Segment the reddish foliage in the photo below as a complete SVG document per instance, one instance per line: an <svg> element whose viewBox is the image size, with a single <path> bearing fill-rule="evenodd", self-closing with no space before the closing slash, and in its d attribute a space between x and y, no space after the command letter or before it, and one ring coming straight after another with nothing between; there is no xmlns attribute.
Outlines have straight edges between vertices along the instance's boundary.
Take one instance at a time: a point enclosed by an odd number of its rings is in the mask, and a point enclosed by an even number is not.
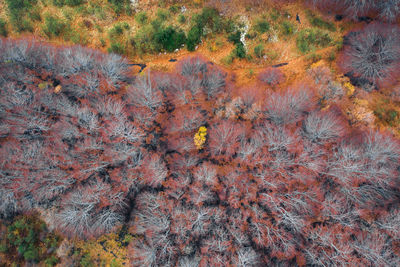
<svg viewBox="0 0 400 267"><path fill-rule="evenodd" d="M126 60L113 55L105 55L78 47L56 49L23 42L11 42L1 39L0 50L0 207L1 217L9 217L18 212L38 207L54 211L54 222L60 230L72 236L97 236L126 222L135 237L129 245L132 266L236 266L349 265L353 266L378 265L398 266L399 211L398 206L400 144L388 134L376 131L349 133L341 114L333 109L321 111L316 104L311 89L306 86L264 94L262 89L255 88L232 97L221 70L199 58L184 59L178 66L178 74L148 74L140 78L126 76ZM202 149L195 148L193 138L201 125L207 128L206 141ZM72 54L65 66L51 65L51 61ZM40 48L41 58L27 51ZM58 92L53 91L57 83L63 88ZM39 87L45 80L52 84Z"/></svg>

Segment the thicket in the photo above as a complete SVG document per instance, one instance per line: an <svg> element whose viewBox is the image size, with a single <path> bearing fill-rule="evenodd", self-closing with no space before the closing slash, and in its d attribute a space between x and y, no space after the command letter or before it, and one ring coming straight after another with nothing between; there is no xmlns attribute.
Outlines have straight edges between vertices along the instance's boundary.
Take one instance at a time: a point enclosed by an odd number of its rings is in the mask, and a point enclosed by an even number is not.
<svg viewBox="0 0 400 267"><path fill-rule="evenodd" d="M103 53L78 46L68 47L54 47L24 40L15 41L0 39L0 163L0 209L2 217L11 217L16 213L39 207L50 212L52 224L68 235L87 237L107 232L124 223L129 224L133 238L129 245L132 266L260 266L381 265L396 266L400 264L397 243L399 228L399 143L388 132L352 130L333 101L330 108L322 108L315 96L333 88L328 81L320 81L321 91L315 92L308 86L293 86L284 90L272 90L269 86L235 89L226 74L215 65L198 57L182 59L173 73L146 73L141 76L130 76L128 61L117 55ZM323 70L312 74L315 80ZM200 145L196 142L196 133L200 136Z"/></svg>

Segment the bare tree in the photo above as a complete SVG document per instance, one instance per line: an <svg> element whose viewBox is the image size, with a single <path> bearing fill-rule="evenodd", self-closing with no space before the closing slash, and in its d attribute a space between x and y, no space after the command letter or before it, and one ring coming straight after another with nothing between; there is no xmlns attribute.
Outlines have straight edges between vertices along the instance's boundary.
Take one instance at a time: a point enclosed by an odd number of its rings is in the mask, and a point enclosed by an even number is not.
<svg viewBox="0 0 400 267"><path fill-rule="evenodd" d="M217 70L214 70L204 75L201 83L204 89L205 94L206 94L208 99L210 99L222 91L225 85L225 76L221 71Z"/></svg>
<svg viewBox="0 0 400 267"><path fill-rule="evenodd" d="M337 138L343 135L344 131L344 127L339 119L334 113L330 112L314 112L309 114L305 120L303 124L303 130L302 134L312 142L321 143L332 141Z"/></svg>
<svg viewBox="0 0 400 267"><path fill-rule="evenodd" d="M396 73L400 67L400 31L397 26L393 26L373 23L367 26L361 31L354 34L349 38L349 42L345 49L344 53L347 58L343 63L344 68L346 71L350 71L362 78L366 79L375 84L380 84L391 83L395 77Z"/></svg>
<svg viewBox="0 0 400 267"><path fill-rule="evenodd" d="M258 79L263 82L271 86L275 86L280 83L284 81L284 74L279 69L275 68L270 68L263 71L258 75Z"/></svg>
<svg viewBox="0 0 400 267"><path fill-rule="evenodd" d="M377 2L376 4L378 8L379 12L379 18L391 23L396 21L397 20L400 13L400 1L398 0L386 0L384 1L375 1Z"/></svg>
<svg viewBox="0 0 400 267"><path fill-rule="evenodd" d="M134 85L128 88L128 95L133 102L141 107L145 107L153 111L162 105L162 96L160 91L152 85L152 82L150 76L150 72L148 72L147 77L142 77L137 80Z"/></svg>
<svg viewBox="0 0 400 267"><path fill-rule="evenodd" d="M310 91L306 88L303 87L298 90L291 89L283 93L279 93L275 92L270 95L267 99L265 105L265 112L268 118L274 123L278 125L290 124L299 120L305 111L309 110L312 106L310 105L311 95Z"/></svg>
<svg viewBox="0 0 400 267"><path fill-rule="evenodd" d="M182 75L187 76L195 76L201 74L203 74L207 72L208 68L207 64L201 58L197 57L193 57L185 59L181 62L180 63L180 71Z"/></svg>
<svg viewBox="0 0 400 267"><path fill-rule="evenodd" d="M107 79L112 84L115 86L118 82L122 82L127 80L127 74L129 70L129 66L127 60L124 58L116 54L106 54L108 55L104 55L100 66L100 69L103 74Z"/></svg>
<svg viewBox="0 0 400 267"><path fill-rule="evenodd" d="M260 262L259 257L255 251L250 247L242 247L244 248L240 248L237 252L237 258L234 259L235 265L238 266L242 267L253 266L258 266L258 265Z"/></svg>

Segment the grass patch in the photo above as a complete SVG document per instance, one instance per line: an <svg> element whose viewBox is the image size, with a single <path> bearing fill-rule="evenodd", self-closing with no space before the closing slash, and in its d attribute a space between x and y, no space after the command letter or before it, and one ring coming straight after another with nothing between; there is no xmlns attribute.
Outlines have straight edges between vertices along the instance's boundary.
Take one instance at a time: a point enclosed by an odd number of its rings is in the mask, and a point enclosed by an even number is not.
<svg viewBox="0 0 400 267"><path fill-rule="evenodd" d="M281 30L282 34L288 36L293 34L295 30L295 28L294 24L289 21L283 21L281 25Z"/></svg>
<svg viewBox="0 0 400 267"><path fill-rule="evenodd" d="M257 21L254 27L255 31L262 34L263 33L268 32L270 29L270 25L268 21L264 19L262 20Z"/></svg>
<svg viewBox="0 0 400 267"><path fill-rule="evenodd" d="M304 54L316 49L318 47L325 47L332 43L332 39L328 34L324 32L319 29L311 28L312 29L307 29L300 31L297 37L296 43L299 50Z"/></svg>
<svg viewBox="0 0 400 267"><path fill-rule="evenodd" d="M323 20L322 18L318 17L310 12L311 11L307 11L306 14L307 18L312 26L328 30L332 32L335 32L336 30L334 23L327 21Z"/></svg>
<svg viewBox="0 0 400 267"><path fill-rule="evenodd" d="M261 58L265 55L264 46L261 44L260 44L254 47L254 54L257 58Z"/></svg>
<svg viewBox="0 0 400 267"><path fill-rule="evenodd" d="M163 22L167 20L169 18L170 14L168 10L164 9L158 9L156 14L158 19L160 19L160 21L164 21Z"/></svg>

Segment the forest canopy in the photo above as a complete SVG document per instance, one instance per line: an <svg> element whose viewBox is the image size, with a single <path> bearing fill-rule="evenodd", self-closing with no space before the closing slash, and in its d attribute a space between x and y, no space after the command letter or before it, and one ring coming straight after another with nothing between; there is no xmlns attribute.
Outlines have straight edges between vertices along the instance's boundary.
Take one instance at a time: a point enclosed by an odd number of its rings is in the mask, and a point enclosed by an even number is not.
<svg viewBox="0 0 400 267"><path fill-rule="evenodd" d="M199 56L189 57L179 61L174 73L148 72L133 77L128 61L119 55L103 53L79 46L57 47L31 40L0 39L0 84L2 92L0 99L1 214L4 219L37 207L52 212L50 225L71 237L91 237L110 232L122 225L127 225L135 237L129 245L132 266L224 266L228 263L237 266L282 265L368 265L373 264L394 266L400 263L398 255L399 211L397 204L399 183L399 142L388 133L375 130L362 131L352 128L334 103L336 92L330 92L331 107L325 109L317 102L322 93L307 85L294 85L282 90L268 89L285 78L281 73L272 69L267 70L259 78L268 88L254 88L238 95L235 86L228 78L228 73ZM196 134L201 140L201 146L195 143Z"/></svg>

